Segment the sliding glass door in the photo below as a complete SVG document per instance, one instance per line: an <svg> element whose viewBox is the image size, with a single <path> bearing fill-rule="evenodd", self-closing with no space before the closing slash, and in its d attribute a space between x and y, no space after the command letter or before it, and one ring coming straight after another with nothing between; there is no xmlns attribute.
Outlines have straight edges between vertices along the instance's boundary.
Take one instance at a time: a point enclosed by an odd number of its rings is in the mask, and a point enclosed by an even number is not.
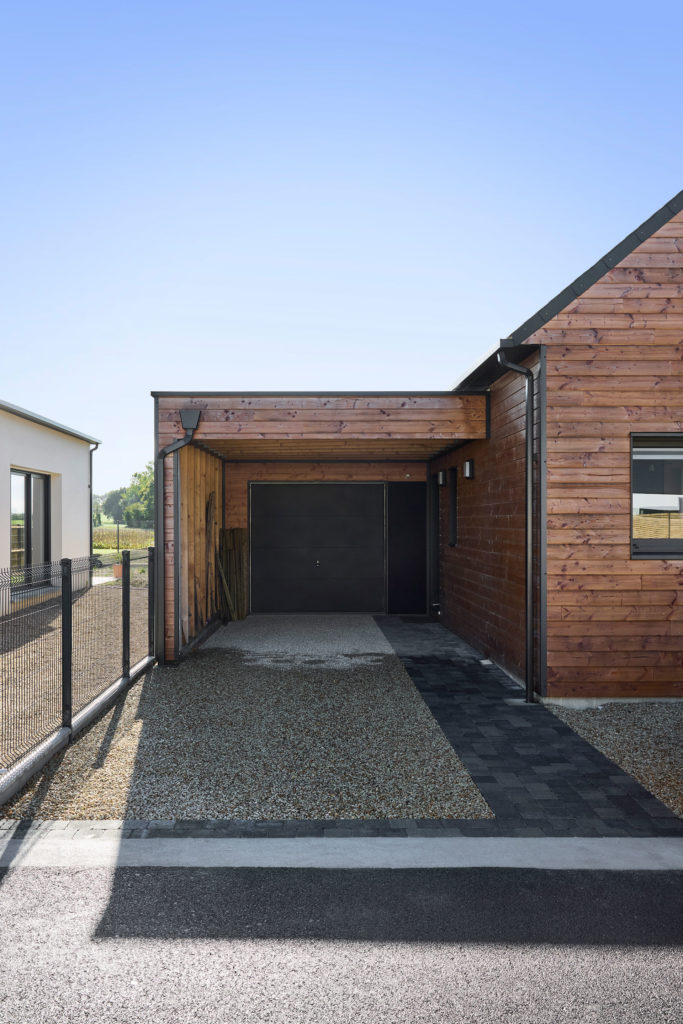
<svg viewBox="0 0 683 1024"><path fill-rule="evenodd" d="M16 470L11 470L11 521L10 525L11 537L11 568L18 568L48 561L50 557L49 528L49 476Z"/></svg>

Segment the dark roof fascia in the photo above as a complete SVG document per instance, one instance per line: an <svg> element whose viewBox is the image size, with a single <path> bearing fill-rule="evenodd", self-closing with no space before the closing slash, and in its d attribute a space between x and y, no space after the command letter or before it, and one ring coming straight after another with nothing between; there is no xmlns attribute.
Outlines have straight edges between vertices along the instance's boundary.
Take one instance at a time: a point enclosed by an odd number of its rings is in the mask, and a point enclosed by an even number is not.
<svg viewBox="0 0 683 1024"><path fill-rule="evenodd" d="M101 441L77 431L25 409L16 406L10 403L0 400L0 411L4 411L11 414L67 435L92 444L101 445Z"/></svg>
<svg viewBox="0 0 683 1024"><path fill-rule="evenodd" d="M575 299L580 296L664 225L676 214L683 210L683 191L681 191L580 276L566 288L556 295L552 300L508 336L508 340L513 343L520 344L541 328Z"/></svg>
<svg viewBox="0 0 683 1024"><path fill-rule="evenodd" d="M169 397L188 398L224 397L229 398L253 397L270 398L281 397L285 398L348 397L444 397L452 395L452 389L444 390L418 391L383 391L379 390L367 391L356 391L352 390L342 391L154 391L150 392L151 396L157 398Z"/></svg>
<svg viewBox="0 0 683 1024"><path fill-rule="evenodd" d="M478 393L484 392L497 380L503 376L509 371L498 361L498 352L504 352L507 359L518 364L539 350L540 344L519 344L511 343L506 340L500 342L500 347L490 354L473 370L464 379L453 391L460 394L466 389L471 389Z"/></svg>

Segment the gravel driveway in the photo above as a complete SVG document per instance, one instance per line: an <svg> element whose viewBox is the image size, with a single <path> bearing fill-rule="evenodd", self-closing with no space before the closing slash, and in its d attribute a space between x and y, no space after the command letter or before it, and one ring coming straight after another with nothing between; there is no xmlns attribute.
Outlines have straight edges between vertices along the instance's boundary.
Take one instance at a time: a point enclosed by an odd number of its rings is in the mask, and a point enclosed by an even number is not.
<svg viewBox="0 0 683 1024"><path fill-rule="evenodd" d="M40 776L1 813L6 817L69 818L198 819L211 818L265 820L296 819L485 818L493 815L371 616L253 616L219 630L205 647L174 667L157 667Z"/></svg>

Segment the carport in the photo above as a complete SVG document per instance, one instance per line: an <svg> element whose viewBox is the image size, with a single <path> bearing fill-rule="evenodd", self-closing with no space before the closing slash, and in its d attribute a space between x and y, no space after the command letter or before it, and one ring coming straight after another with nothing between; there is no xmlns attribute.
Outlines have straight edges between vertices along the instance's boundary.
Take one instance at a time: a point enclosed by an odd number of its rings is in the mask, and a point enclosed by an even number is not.
<svg viewBox="0 0 683 1024"><path fill-rule="evenodd" d="M156 469L157 545L163 552L157 579L156 651L161 661L173 661L217 621L221 583L217 554L221 530L232 532L244 546L244 605L247 612L345 612L426 614L433 601L438 545L438 507L434 491L441 481L430 473L430 462L460 445L487 437L487 395L480 390L416 393L274 393L154 392Z"/></svg>

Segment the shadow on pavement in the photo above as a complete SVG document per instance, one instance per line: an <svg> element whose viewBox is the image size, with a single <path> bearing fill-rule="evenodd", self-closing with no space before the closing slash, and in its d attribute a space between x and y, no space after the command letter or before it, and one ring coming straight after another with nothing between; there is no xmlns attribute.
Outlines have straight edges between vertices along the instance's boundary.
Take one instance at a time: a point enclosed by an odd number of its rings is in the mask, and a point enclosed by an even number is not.
<svg viewBox="0 0 683 1024"><path fill-rule="evenodd" d="M651 946L678 944L683 938L680 874L665 872L553 871L508 869L410 870L227 869L119 868L115 873L108 906L94 935L99 938L193 938L333 940L391 942L635 945Z"/></svg>

